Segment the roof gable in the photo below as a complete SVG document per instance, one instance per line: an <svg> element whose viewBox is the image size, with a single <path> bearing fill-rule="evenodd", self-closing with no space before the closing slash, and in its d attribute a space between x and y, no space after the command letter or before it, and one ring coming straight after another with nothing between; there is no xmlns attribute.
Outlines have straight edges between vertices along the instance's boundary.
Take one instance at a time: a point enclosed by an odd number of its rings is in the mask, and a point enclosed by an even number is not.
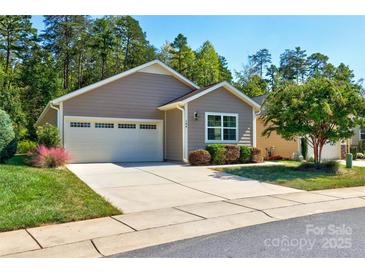
<svg viewBox="0 0 365 274"><path fill-rule="evenodd" d="M257 111L261 110L260 109L260 105L242 92L240 91L230 84L228 82L224 81L216 84L214 84L205 88L195 90L186 94L186 95L180 97L158 108L161 110L166 110L174 107L177 105L182 105L189 102L201 97L207 94L220 88L224 88L252 107Z"/></svg>
<svg viewBox="0 0 365 274"><path fill-rule="evenodd" d="M90 91L107 84L120 79L137 72L141 72L150 73L171 75L180 81L193 88L197 89L200 87L182 75L158 60L155 60L139 66L116 75L100 81L90 85L77 90L63 96L55 99L50 102L53 104L58 104L62 102L83 94Z"/></svg>

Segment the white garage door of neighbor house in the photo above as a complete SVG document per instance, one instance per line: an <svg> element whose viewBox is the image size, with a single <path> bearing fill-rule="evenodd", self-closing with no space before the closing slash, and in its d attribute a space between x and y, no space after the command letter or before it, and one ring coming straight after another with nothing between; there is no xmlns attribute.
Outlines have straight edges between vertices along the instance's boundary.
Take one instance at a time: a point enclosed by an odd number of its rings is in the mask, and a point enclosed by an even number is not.
<svg viewBox="0 0 365 274"><path fill-rule="evenodd" d="M322 159L325 160L331 160L340 159L341 151L341 144L342 143L338 142L334 144L325 144L322 150ZM308 155L307 157L309 158L314 156L313 148L309 147L308 148Z"/></svg>
<svg viewBox="0 0 365 274"><path fill-rule="evenodd" d="M163 121L146 121L104 120L100 120L65 118L64 125L64 147L71 154L71 163L96 162L130 162L159 161L163 161Z"/></svg>

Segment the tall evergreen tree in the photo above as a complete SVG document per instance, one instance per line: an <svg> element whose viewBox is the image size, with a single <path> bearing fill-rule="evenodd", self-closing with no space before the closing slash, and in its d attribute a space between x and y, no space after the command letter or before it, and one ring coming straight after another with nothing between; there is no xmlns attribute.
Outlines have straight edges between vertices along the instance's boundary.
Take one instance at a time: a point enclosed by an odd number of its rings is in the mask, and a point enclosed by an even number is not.
<svg viewBox="0 0 365 274"><path fill-rule="evenodd" d="M228 67L228 63L225 57L223 56L219 56L219 81L226 81L231 82L233 78L232 75L232 74Z"/></svg>
<svg viewBox="0 0 365 274"><path fill-rule="evenodd" d="M195 66L194 73L194 80L201 86L207 86L214 83L218 82L220 80L219 77L220 68L219 55L215 50L213 45L210 41L206 41L196 53L197 59Z"/></svg>
<svg viewBox="0 0 365 274"><path fill-rule="evenodd" d="M308 70L308 76L311 77L315 77L322 76L325 74L325 70L326 66L328 63L329 57L320 53L313 53L307 58Z"/></svg>
<svg viewBox="0 0 365 274"><path fill-rule="evenodd" d="M252 66L253 72L257 74L262 78L264 77L264 74L265 70L267 67L271 62L271 55L267 49L260 49L260 50L255 53L256 54L251 55L248 57L250 65Z"/></svg>
<svg viewBox="0 0 365 274"><path fill-rule="evenodd" d="M32 16L0 16L0 53L4 51L5 55L4 74L8 73L8 69L12 64L12 62L16 62L18 59L22 59L29 49L33 40L34 43L34 39L36 30L33 28L30 20Z"/></svg>
<svg viewBox="0 0 365 274"><path fill-rule="evenodd" d="M68 90L70 86L69 84L70 76L70 64L71 64L74 52L74 49L80 29L80 25L84 24L85 18L84 16L79 16L63 15L61 16L45 16L44 22L46 27L42 36L45 45L47 49L51 51L55 55L57 60L62 68L63 86L64 90Z"/></svg>
<svg viewBox="0 0 365 274"><path fill-rule="evenodd" d="M114 26L114 32L116 41L117 39L116 49L122 49L123 59L123 70L126 70L152 60L155 56L155 49L151 46L146 38L146 35L143 31L139 24L139 22L130 16L119 16L111 18Z"/></svg>
<svg viewBox="0 0 365 274"><path fill-rule="evenodd" d="M101 75L99 79L105 79L108 75L108 58L111 53L114 46L115 38L112 27L112 22L107 18L99 18L101 19L96 19L93 25L91 36L92 35L91 45L95 52L95 57L100 56Z"/></svg>
<svg viewBox="0 0 365 274"><path fill-rule="evenodd" d="M305 78L307 70L306 51L301 49L300 47L297 47L293 50L286 49L283 54L280 55L280 65L279 69L284 80L291 81L296 81L298 84L301 80L303 82Z"/></svg>
<svg viewBox="0 0 365 274"><path fill-rule="evenodd" d="M193 71L194 64L196 60L195 54L189 46L188 47L187 38L183 35L179 33L171 44L171 48L170 52L171 56L170 66L187 77L191 79L195 78Z"/></svg>

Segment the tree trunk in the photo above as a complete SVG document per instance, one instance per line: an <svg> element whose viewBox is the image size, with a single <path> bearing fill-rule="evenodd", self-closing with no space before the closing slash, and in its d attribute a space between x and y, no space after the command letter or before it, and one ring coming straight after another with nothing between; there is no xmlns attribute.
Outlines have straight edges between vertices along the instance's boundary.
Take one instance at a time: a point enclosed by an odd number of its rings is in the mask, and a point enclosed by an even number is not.
<svg viewBox="0 0 365 274"><path fill-rule="evenodd" d="M68 89L69 85L69 54L67 50L64 62L64 89Z"/></svg>
<svg viewBox="0 0 365 274"><path fill-rule="evenodd" d="M81 65L82 59L82 54L80 51L78 58L78 88L81 88L82 82L82 63Z"/></svg>
<svg viewBox="0 0 365 274"><path fill-rule="evenodd" d="M128 69L127 68L128 61L129 57L129 49L130 41L130 37L128 37L127 40L126 49L124 61L124 70Z"/></svg>
<svg viewBox="0 0 365 274"><path fill-rule="evenodd" d="M101 79L104 79L104 75L105 71L104 72L105 66L104 68L105 64L105 58L102 58L102 70L101 74L102 72Z"/></svg>
<svg viewBox="0 0 365 274"><path fill-rule="evenodd" d="M6 56L6 60L5 73L7 74L8 69L10 64L10 53L11 55L10 48L10 34L8 31L7 39L7 43Z"/></svg>

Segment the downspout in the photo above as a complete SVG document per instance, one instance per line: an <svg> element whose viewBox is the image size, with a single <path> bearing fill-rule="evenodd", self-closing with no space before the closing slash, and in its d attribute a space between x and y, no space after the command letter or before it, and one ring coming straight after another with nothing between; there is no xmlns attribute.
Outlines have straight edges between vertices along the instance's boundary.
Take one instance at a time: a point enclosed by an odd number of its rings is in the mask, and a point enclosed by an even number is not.
<svg viewBox="0 0 365 274"><path fill-rule="evenodd" d="M186 150L185 145L185 109L179 106L177 106L177 110L178 108L182 113L182 144L183 156L183 160L184 162L188 162L186 158L185 151Z"/></svg>

